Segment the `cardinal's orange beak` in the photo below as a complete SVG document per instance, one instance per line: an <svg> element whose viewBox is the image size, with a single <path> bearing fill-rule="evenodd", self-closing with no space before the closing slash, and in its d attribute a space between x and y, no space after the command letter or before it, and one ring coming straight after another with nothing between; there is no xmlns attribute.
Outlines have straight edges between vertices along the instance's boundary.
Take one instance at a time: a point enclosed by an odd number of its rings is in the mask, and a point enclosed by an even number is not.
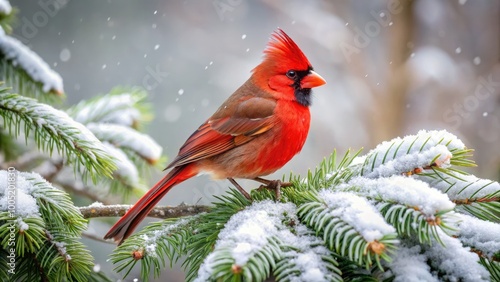
<svg viewBox="0 0 500 282"><path fill-rule="evenodd" d="M312 88L320 86L326 84L326 81L317 73L311 70L310 73L301 80L301 88Z"/></svg>

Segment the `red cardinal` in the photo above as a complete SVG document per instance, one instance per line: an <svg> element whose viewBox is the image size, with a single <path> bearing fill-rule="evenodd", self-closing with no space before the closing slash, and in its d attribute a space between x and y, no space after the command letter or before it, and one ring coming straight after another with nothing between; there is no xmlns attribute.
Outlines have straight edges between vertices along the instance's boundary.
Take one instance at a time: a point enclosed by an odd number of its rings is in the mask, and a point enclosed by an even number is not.
<svg viewBox="0 0 500 282"><path fill-rule="evenodd" d="M113 238L121 244L131 233L162 197L174 186L202 172L210 173L214 179L228 179L248 198L248 194L232 179L239 178L253 179L268 184L273 182L258 177L272 173L283 166L295 155L300 152L305 142L310 125L311 88L326 84L325 80L315 72L306 57L290 37L279 28L273 35L264 53L264 60L253 70L250 78L225 101L214 114L191 135L180 149L178 155L166 169L172 169L169 173L149 190L110 230L104 238Z"/></svg>

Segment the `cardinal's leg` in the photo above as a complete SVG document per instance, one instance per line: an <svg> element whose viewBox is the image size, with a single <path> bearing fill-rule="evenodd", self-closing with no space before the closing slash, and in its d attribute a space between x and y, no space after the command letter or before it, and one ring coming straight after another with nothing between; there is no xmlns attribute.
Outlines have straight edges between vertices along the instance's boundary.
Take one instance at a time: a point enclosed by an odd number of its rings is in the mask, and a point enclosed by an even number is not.
<svg viewBox="0 0 500 282"><path fill-rule="evenodd" d="M251 196L232 178L226 178L245 196L248 200L252 200Z"/></svg>

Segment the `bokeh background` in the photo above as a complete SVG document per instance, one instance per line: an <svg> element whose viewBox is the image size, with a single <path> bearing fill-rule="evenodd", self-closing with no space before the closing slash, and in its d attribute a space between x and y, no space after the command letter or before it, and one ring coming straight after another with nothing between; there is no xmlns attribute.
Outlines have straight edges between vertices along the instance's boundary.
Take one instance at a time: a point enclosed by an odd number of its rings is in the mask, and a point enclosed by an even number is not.
<svg viewBox="0 0 500 282"><path fill-rule="evenodd" d="M148 127L148 132L164 149L166 156L173 157L186 138L240 85L249 77L251 69L260 62L263 50L273 30L279 27L286 31L302 49L314 67L329 83L325 86L315 89L311 128L308 140L301 154L273 176L277 178L292 172L304 175L309 168L313 168L336 148L341 154L349 148L358 149L364 147L366 152L382 141L417 132L421 129L445 129L457 135L471 148L475 149L475 159L479 167L470 171L481 177L498 180L500 176L500 10L500 2L487 0L343 1L304 1L242 0L110 1L41 0L11 2L19 11L14 36L32 48L63 76L68 105L108 91L118 85L143 87L149 92L155 118ZM229 183L225 181L213 181L204 176L180 184L163 200L163 204L207 204L226 191ZM111 273L112 266L106 260L113 246L85 239L102 270ZM178 267L164 272L158 281L184 281L182 272ZM95 220L90 228L98 234L104 234L109 224ZM152 173L150 183L161 178L162 172ZM128 282L139 276L136 272L127 277ZM255 187L255 183L243 182L244 187Z"/></svg>

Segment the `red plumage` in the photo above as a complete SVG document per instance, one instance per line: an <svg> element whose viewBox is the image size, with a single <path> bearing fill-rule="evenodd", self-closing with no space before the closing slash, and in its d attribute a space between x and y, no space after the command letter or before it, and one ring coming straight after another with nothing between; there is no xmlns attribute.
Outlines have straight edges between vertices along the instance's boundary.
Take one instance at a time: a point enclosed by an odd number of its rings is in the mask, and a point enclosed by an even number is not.
<svg viewBox="0 0 500 282"><path fill-rule="evenodd" d="M157 203L172 187L202 172L208 172L216 179L246 178L251 179L270 174L283 166L302 149L308 133L310 124L310 114L309 109L311 88L326 84L322 77L313 71L309 62L300 49L286 33L280 29L273 34L264 54L264 61L252 70L252 76L223 103L215 113L192 134L180 149L178 155L166 169L173 169L156 184L110 229L104 238L113 238L121 244Z"/></svg>

